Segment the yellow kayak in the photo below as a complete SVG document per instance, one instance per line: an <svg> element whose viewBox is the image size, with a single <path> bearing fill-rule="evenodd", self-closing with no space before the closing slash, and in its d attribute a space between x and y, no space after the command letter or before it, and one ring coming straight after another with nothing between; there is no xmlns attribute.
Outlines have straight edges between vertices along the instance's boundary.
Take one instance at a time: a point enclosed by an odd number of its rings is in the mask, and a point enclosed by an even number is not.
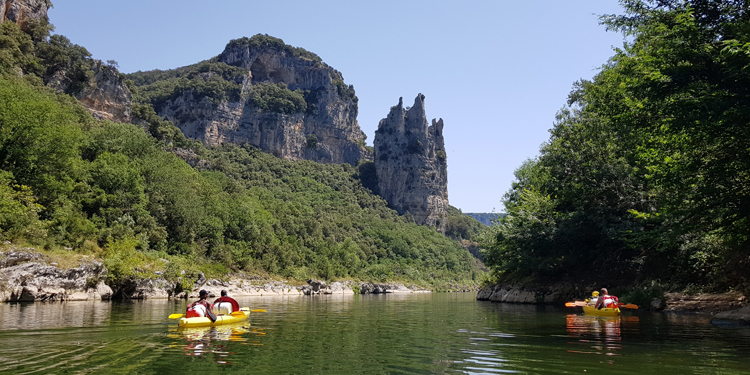
<svg viewBox="0 0 750 375"><path fill-rule="evenodd" d="M620 308L605 308L597 309L593 306L588 305L584 305L583 308L584 313L589 315L604 316L620 316Z"/></svg>
<svg viewBox="0 0 750 375"><path fill-rule="evenodd" d="M208 327L241 322L249 318L250 312L248 308L243 308L238 311L233 312L232 315L217 315L217 319L214 323L207 317L201 317L181 318L178 323L179 327L189 328L194 327Z"/></svg>

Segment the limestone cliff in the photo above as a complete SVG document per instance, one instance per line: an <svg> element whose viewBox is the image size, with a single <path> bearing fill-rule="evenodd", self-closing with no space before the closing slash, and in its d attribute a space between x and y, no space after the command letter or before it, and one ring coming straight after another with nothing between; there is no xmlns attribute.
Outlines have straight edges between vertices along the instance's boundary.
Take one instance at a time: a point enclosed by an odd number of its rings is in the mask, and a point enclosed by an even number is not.
<svg viewBox="0 0 750 375"><path fill-rule="evenodd" d="M120 74L116 67L105 64L100 60L89 59L87 64L90 64L91 76L85 83L73 82L65 70L58 71L48 79L47 85L59 91L73 95L99 120L108 120L116 122L129 123L132 119L131 114L132 104L130 91L120 78Z"/></svg>
<svg viewBox="0 0 750 375"><path fill-rule="evenodd" d="M0 0L0 22L8 20L23 25L24 22L29 19L42 19L47 20L47 12L51 4L49 0Z"/></svg>
<svg viewBox="0 0 750 375"><path fill-rule="evenodd" d="M224 81L228 85L237 84L240 93L219 98L209 95L203 95L189 86L176 88L174 93L164 102L153 103L158 114L178 126L186 136L203 140L208 146L228 142L241 144L248 143L280 157L292 160L305 159L323 163L349 163L355 165L362 159L372 159L364 143L366 137L357 123L357 101L353 87L345 85L341 73L323 63L318 56L304 50L286 45L280 39L256 34L253 38L244 38L231 41L220 55L204 64L225 64L242 69L245 73ZM254 91L268 84L276 85L287 95L304 95L304 107L280 110L263 108L253 99ZM208 71L199 73L205 82L216 81L216 73L207 68ZM270 98L276 104L284 104L285 98Z"/></svg>
<svg viewBox="0 0 750 375"><path fill-rule="evenodd" d="M388 116L380 121L374 140L375 169L377 173L380 195L385 198L389 205L401 214L409 212L418 224L434 226L441 232L445 231L445 219L449 205L447 191L447 166L443 134L443 120L434 121L430 127L425 116L424 95L418 94L411 108L404 108L401 97L397 106L392 107Z"/></svg>
<svg viewBox="0 0 750 375"><path fill-rule="evenodd" d="M61 92L73 95L97 118L121 122L131 122L131 93L121 80L119 71L113 66L105 64L100 60L92 59L85 49L71 43L59 45L55 48L65 48L70 50L81 48L83 51L75 51L84 62L77 69L73 67L74 63L69 54L68 61L57 61L54 68L50 66L43 77L45 84ZM30 20L41 20L48 23L47 12L52 3L48 0L0 0L0 22L14 22L23 28L24 23ZM40 49L40 44L52 44L53 36L49 41L45 40L37 41L36 48ZM18 74L23 74L20 69Z"/></svg>
<svg viewBox="0 0 750 375"><path fill-rule="evenodd" d="M131 121L131 109L132 105L131 98L131 93L120 77L119 71L113 66L106 65L100 60L93 60L91 67L94 73L93 78L89 85L83 88L76 96L85 107L98 119L104 119L119 122L127 123Z"/></svg>

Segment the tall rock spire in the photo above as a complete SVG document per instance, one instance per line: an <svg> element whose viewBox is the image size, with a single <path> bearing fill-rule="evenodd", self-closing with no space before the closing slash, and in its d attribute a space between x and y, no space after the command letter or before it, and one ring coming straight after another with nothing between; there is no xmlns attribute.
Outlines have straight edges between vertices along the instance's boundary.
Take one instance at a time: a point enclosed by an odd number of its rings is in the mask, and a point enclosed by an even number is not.
<svg viewBox="0 0 750 375"><path fill-rule="evenodd" d="M396 106L392 107L388 116L380 121L374 140L374 161L379 183L380 195L384 197L390 206L402 214L409 212L418 224L433 226L440 232L445 232L445 219L448 207L447 182L447 165L443 134L443 120L432 120L432 125L428 126L424 105L424 95L418 94L411 108L404 108L402 97Z"/></svg>

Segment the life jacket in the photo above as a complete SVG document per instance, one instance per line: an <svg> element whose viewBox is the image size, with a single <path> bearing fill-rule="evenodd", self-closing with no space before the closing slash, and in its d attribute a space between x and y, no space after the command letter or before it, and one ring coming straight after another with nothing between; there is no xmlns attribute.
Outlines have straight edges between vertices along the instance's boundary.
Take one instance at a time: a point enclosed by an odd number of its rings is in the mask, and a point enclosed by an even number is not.
<svg viewBox="0 0 750 375"><path fill-rule="evenodd" d="M204 300L199 300L189 305L186 312L185 316L186 318L197 317L205 317L207 314L208 302Z"/></svg>
<svg viewBox="0 0 750 375"><path fill-rule="evenodd" d="M213 304L213 309L215 313L228 315L235 311L239 311L240 309L239 305L237 301L230 297L220 297L215 300Z"/></svg>
<svg viewBox="0 0 750 375"><path fill-rule="evenodd" d="M614 308L618 307L619 303L619 301L618 297L609 295L603 295L605 296L600 296L600 298L603 298L603 306L607 308Z"/></svg>

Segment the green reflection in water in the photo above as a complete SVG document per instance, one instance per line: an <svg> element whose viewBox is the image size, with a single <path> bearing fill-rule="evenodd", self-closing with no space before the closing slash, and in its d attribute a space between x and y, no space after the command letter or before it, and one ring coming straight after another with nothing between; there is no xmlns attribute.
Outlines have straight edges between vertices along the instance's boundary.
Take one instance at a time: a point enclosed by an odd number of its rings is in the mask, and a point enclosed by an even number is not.
<svg viewBox="0 0 750 375"><path fill-rule="evenodd" d="M434 294L398 294L363 296L259 297L239 299L240 305L268 310L264 313L253 313L249 322L212 328L182 330L165 318L172 313L183 313L186 301L78 302L43 304L0 304L0 338L5 345L0 352L0 373L138 373L171 374L227 372L280 374L287 373L363 374L508 373L561 374L601 373L614 374L738 374L749 373L745 357L750 350L750 328L731 329L711 326L707 317L644 313L626 313L617 318L588 317L566 308L502 304L475 301L472 293L438 293Z"/></svg>

